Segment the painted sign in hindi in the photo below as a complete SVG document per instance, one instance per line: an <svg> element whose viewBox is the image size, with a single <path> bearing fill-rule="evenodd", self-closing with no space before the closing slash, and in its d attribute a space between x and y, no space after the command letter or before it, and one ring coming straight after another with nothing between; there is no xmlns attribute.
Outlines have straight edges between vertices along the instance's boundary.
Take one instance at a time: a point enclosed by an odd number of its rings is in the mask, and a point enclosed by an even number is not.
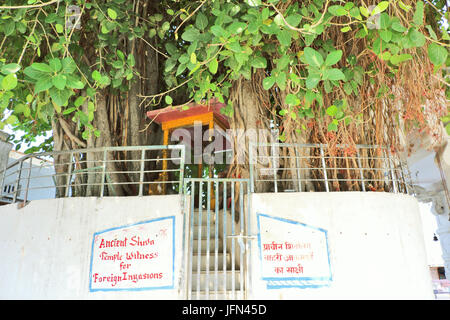
<svg viewBox="0 0 450 320"><path fill-rule="evenodd" d="M95 233L93 237L90 276L90 291L133 290L168 289L173 288L174 282L174 276L175 216L159 218L130 225L110 229Z"/></svg>
<svg viewBox="0 0 450 320"><path fill-rule="evenodd" d="M329 285L332 280L328 249L327 236L326 230L314 227L299 222L257 213L259 231L258 240L261 267L262 279L267 281L268 288L296 287L316 287Z"/></svg>

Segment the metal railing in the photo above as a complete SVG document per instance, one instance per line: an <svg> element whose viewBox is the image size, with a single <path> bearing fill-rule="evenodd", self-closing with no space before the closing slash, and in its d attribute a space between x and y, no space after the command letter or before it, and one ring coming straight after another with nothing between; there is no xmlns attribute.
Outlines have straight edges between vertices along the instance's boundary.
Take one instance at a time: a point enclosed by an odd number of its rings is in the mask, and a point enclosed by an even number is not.
<svg viewBox="0 0 450 320"><path fill-rule="evenodd" d="M331 147L324 144L299 144L277 143L251 144L249 151L251 188L252 192L286 192L291 191L295 192L310 191L378 191L413 194L413 190L408 167L399 157L391 153L388 148L379 146L361 145L356 145L356 148L345 145L338 145Z"/></svg>
<svg viewBox="0 0 450 320"><path fill-rule="evenodd" d="M7 165L0 174L1 180L1 201L6 202L12 202L53 198L77 196L141 196L145 194L181 193L183 184L185 149L184 145L154 146L146 146L109 147L29 154Z"/></svg>
<svg viewBox="0 0 450 320"><path fill-rule="evenodd" d="M189 206L185 216L185 225L187 234L188 248L187 255L183 258L187 267L186 279L186 299L245 299L246 290L251 282L248 268L250 261L250 248L249 239L250 229L249 225L250 203L249 197L250 189L248 179L215 178L186 178L185 183L186 202L189 197Z"/></svg>
<svg viewBox="0 0 450 320"><path fill-rule="evenodd" d="M108 147L50 152L27 155L9 164L0 172L1 186L1 201L12 202L63 197L108 196L126 196L183 193L183 187L185 156L185 145L153 146ZM392 154L387 147L360 145L353 147L338 145L332 147L322 144L302 144L266 143L264 144L251 144L249 150L251 192L356 191L381 191L414 194L408 167L397 155Z"/></svg>

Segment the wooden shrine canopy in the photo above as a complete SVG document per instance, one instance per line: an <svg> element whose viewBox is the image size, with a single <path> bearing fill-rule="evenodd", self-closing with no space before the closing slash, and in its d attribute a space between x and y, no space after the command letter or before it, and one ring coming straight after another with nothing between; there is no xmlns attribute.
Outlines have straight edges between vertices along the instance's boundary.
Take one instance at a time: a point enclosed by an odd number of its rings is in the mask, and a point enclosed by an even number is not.
<svg viewBox="0 0 450 320"><path fill-rule="evenodd" d="M163 145L169 145L169 134L171 130L183 127L189 129L199 122L203 126L208 126L209 131L213 131L217 125L221 129L225 131L230 128L228 117L220 112L221 108L225 107L226 105L215 100L210 100L209 103L198 104L192 103L180 106L169 106L165 108L149 111L147 113L147 117L153 121L161 125L164 134ZM163 170L167 169L167 161L163 161ZM167 158L166 153L164 153L163 158ZM199 167L199 173L201 169L201 164Z"/></svg>
<svg viewBox="0 0 450 320"><path fill-rule="evenodd" d="M194 125L194 122L200 122L204 125L208 125L212 129L215 123L224 130L229 129L229 123L228 118L220 112L221 108L225 107L225 104L213 100L206 104L197 104L193 103L181 106L169 106L165 108L147 112L147 116L155 122L161 125L164 132L173 129L181 127L189 127Z"/></svg>

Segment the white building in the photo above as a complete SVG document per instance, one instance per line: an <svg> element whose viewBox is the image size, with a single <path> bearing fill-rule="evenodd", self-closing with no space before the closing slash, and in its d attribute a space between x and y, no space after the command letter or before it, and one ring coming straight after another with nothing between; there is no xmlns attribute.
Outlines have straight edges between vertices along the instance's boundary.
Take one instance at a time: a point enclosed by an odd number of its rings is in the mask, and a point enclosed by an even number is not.
<svg viewBox="0 0 450 320"><path fill-rule="evenodd" d="M15 192L17 201L26 199L31 200L46 199L55 197L55 185L53 176L55 172L52 161L47 159L42 159L34 157L25 160L22 164L22 173L18 182L20 162L16 161L26 156L26 154L15 150L11 150L12 144L3 140L0 143L0 148L2 160L1 163L1 170L5 169L5 162L7 159L7 168L4 181L1 188L1 204L10 203L14 198ZM4 156L8 153L8 157ZM3 171L2 176L3 179Z"/></svg>

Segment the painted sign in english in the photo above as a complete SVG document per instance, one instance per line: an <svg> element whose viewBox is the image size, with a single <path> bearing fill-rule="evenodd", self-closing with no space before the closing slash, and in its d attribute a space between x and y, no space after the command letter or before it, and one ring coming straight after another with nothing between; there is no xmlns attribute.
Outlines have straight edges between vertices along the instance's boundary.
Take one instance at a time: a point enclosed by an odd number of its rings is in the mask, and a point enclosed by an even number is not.
<svg viewBox="0 0 450 320"><path fill-rule="evenodd" d="M146 221L130 225L113 228L98 232L93 235L89 288L91 292L100 291L170 289L174 287L175 226L175 216L170 216Z"/></svg>

